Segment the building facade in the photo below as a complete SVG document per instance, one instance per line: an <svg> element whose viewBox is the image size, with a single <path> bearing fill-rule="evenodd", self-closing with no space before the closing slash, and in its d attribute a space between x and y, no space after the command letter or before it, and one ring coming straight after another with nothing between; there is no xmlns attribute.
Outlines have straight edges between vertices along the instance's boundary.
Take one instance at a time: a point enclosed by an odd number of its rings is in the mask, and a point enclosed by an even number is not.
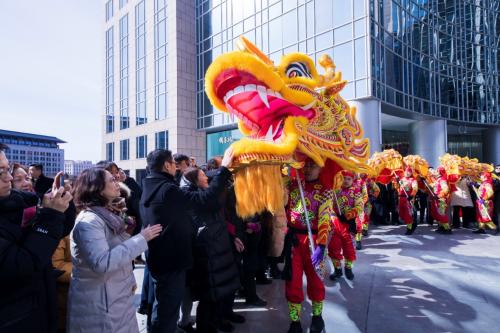
<svg viewBox="0 0 500 333"><path fill-rule="evenodd" d="M64 150L59 148L59 144L66 142L55 137L28 133L17 132L4 130L0 130L0 142L5 144L10 148L6 151L6 155L10 163L19 163L25 166L28 166L35 163L43 165L45 175L52 177L64 169Z"/></svg>
<svg viewBox="0 0 500 333"><path fill-rule="evenodd" d="M64 163L64 172L69 175L74 176L78 176L83 170L91 168L95 165L90 161L69 160L65 160Z"/></svg>
<svg viewBox="0 0 500 333"><path fill-rule="evenodd" d="M227 115L212 108L204 92L204 74L213 59L223 53L233 50L235 42L240 35L246 36L277 63L283 54L297 51L307 53L316 61L323 54L329 54L349 84L341 93L356 108L366 136L371 139L371 152L393 147L405 154L421 154L433 165L439 164L438 157L447 152L476 157L487 162L500 163L500 72L500 0L280 0L196 0L197 96L197 128L206 131L207 156L222 149L227 143L238 139L235 125Z"/></svg>
<svg viewBox="0 0 500 333"><path fill-rule="evenodd" d="M149 152L157 148L166 148L192 156L201 161L205 159L205 133L196 129L196 63L195 6L194 1L140 0L104 0L105 22L103 34L105 43L105 66L104 71L105 103L103 107L102 132L102 158L114 161L124 170L139 181L145 175L146 157Z"/></svg>

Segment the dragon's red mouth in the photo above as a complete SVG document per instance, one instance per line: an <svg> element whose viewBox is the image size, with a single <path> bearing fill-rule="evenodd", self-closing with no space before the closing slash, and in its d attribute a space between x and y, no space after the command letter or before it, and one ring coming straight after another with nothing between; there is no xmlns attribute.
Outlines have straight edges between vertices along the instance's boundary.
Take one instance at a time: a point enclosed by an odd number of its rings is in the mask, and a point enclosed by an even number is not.
<svg viewBox="0 0 500 333"><path fill-rule="evenodd" d="M215 92L219 99L223 100L227 109L232 116L235 116L242 121L247 128L251 130L251 137L257 139L265 139L269 141L277 141L282 136L284 121L289 116L297 117L301 116L311 119L315 116L315 112L310 106L302 107L289 102L282 97L280 93L271 89L264 83L258 80L250 73L234 69L229 69L220 73L214 82Z"/></svg>

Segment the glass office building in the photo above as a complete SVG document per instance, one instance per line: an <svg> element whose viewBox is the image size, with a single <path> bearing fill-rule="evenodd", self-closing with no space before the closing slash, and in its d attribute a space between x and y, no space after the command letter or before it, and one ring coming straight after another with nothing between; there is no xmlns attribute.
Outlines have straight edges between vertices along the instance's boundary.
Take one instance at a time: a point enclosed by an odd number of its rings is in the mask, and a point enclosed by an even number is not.
<svg viewBox="0 0 500 333"><path fill-rule="evenodd" d="M438 164L437 158L447 151L480 158L490 162L500 162L500 107L498 103L500 95L499 79L500 59L498 52L500 45L500 1L493 0L270 0L196 0L197 88L197 128L207 130L207 148L220 140L222 132L235 128L229 117L213 108L204 93L204 74L213 59L222 53L233 50L238 37L244 34L277 63L283 54L298 51L309 54L315 61L324 53L329 54L349 84L341 93L358 111L358 116L372 144L372 151L390 147L400 148L403 153L419 153L433 164Z"/></svg>

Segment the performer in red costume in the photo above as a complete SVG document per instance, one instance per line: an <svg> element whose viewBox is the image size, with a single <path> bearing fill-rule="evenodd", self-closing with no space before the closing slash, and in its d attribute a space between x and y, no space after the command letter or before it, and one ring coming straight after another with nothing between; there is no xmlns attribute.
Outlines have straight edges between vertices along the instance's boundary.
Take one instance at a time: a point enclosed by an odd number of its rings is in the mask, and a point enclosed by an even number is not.
<svg viewBox="0 0 500 333"><path fill-rule="evenodd" d="M398 192L399 198L399 207L398 205L400 219L406 224L407 228L406 235L411 235L414 231L416 227L416 224L414 224L414 209L413 200L416 194L418 189L418 185L417 181L413 176L413 171L411 167L407 166L404 173L404 177L398 180L399 186Z"/></svg>
<svg viewBox="0 0 500 333"><path fill-rule="evenodd" d="M334 228L333 236L329 244L328 249L329 255L332 260L335 270L329 279L334 280L342 276L341 262L344 258L344 271L347 279L352 280L354 277L352 270L353 263L356 259L356 253L352 241L350 231L355 228L354 224L357 217L360 216L363 210L363 201L362 194L359 187L353 185L354 175L351 171L343 170L341 173L343 177L343 182L340 189L334 190L333 197L333 207L337 216L333 218Z"/></svg>
<svg viewBox="0 0 500 333"><path fill-rule="evenodd" d="M451 230L449 222L449 202L450 190L447 179L447 175L443 166L439 166L436 171L436 176L432 185L435 196L431 200L431 216L438 224L437 232L445 234L451 234Z"/></svg>
<svg viewBox="0 0 500 333"><path fill-rule="evenodd" d="M492 222L493 210L494 207L493 202L494 191L493 188L493 182L491 174L488 172L483 172L480 177L481 183L479 187L476 191L478 199L476 201L476 218L479 224L478 229L474 231L474 233L485 234L485 226L498 232L496 225Z"/></svg>
<svg viewBox="0 0 500 333"><path fill-rule="evenodd" d="M333 213L331 209L333 204L326 188L319 180L321 168L309 159L305 162L304 171L305 184L302 186L309 218L313 234L313 241L316 246L312 254L310 249L304 209L297 181L292 181L289 190L289 199L287 208L288 222L287 244L294 244L287 258L288 266L284 268L287 272L291 267L291 274L286 282L286 297L288 302L291 324L288 333L302 332L301 321L301 304L304 300L303 285L303 274L305 273L307 281L307 294L312 303L312 320L309 332L318 333L324 331L324 322L322 316L323 303L325 296L325 287L323 282L316 272L314 267L323 260L331 225L330 221Z"/></svg>
<svg viewBox="0 0 500 333"><path fill-rule="evenodd" d="M354 186L358 187L362 200L363 208L360 214L355 218L356 224L356 231L355 236L356 246L356 250L362 250L362 240L364 228L364 224L367 223L367 218L365 209L369 199L367 186L366 181L366 177L362 177L361 174L355 177Z"/></svg>

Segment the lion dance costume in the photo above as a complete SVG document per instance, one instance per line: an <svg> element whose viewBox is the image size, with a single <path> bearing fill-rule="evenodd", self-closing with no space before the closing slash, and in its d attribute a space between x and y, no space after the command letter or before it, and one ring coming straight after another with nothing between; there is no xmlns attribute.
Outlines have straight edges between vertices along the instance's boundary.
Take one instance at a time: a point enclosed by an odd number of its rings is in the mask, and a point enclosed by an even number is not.
<svg viewBox="0 0 500 333"><path fill-rule="evenodd" d="M244 137L230 146L234 153L233 171L235 180L236 208L237 214L244 218L266 210L274 214L284 209L284 183L281 171L283 164L298 169L302 168L305 160L309 158L322 169L321 184L327 188L332 186L335 173L343 169L367 173L371 170L366 164L369 150L369 140L362 138L362 129L356 118L356 113L339 94L347 83L336 70L332 59L324 54L318 61L325 71L323 75L319 74L313 61L309 56L301 53L291 53L283 56L277 66L251 42L241 36L237 45L239 50L221 55L214 60L207 70L205 78L205 91L212 105L238 119L238 126ZM298 244L293 250L292 276L297 280L287 282L287 296L293 304L290 311L292 321L289 332L302 332L300 321L300 304L303 300L297 282L304 269L308 278L308 293L314 303L313 315L321 312L322 293L319 281L312 276L311 256L316 256L319 246L325 242L326 218L327 210L323 209L323 189L310 188L308 184L304 194L308 198L307 211L311 214L312 229L318 228L318 236L296 232L297 240L314 238L315 250ZM296 190L292 184L290 203L290 227L302 230L304 221ZM324 328L314 323L322 322L321 316L314 316L310 332L319 332Z"/></svg>

